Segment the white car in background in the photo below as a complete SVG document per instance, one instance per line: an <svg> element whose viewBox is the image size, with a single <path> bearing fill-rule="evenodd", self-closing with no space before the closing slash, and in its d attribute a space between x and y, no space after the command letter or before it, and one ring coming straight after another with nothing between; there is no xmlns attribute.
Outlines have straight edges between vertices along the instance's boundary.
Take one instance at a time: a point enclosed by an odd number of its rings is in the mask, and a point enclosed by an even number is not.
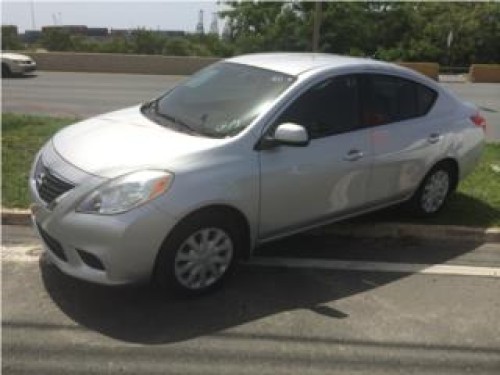
<svg viewBox="0 0 500 375"><path fill-rule="evenodd" d="M2 73L2 77L7 77L12 75L23 74L35 71L36 69L36 62L30 57L25 55L14 53L5 53L1 52Z"/></svg>

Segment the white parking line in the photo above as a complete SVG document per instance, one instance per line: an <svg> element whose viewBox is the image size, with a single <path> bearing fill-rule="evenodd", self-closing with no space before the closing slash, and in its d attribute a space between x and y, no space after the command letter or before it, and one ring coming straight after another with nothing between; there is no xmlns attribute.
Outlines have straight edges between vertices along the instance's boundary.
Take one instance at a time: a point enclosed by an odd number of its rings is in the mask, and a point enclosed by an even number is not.
<svg viewBox="0 0 500 375"><path fill-rule="evenodd" d="M483 267L456 265L432 264L397 263L381 262L359 261L348 261L321 259L278 258L264 257L255 257L245 263L250 265L280 267L289 268L310 268L334 270L365 271L388 272L425 274L448 275L471 276L491 277L500 278L500 267Z"/></svg>
<svg viewBox="0 0 500 375"><path fill-rule="evenodd" d="M486 267L440 264L427 264L405 263L340 260L318 259L290 258L258 257L255 257L244 263L249 265L262 266L292 268L305 268L335 270L388 272L424 274L449 275L489 277L500 278L500 267ZM40 245L32 244L27 246L19 245L1 246L1 256L2 262L37 262L43 251Z"/></svg>

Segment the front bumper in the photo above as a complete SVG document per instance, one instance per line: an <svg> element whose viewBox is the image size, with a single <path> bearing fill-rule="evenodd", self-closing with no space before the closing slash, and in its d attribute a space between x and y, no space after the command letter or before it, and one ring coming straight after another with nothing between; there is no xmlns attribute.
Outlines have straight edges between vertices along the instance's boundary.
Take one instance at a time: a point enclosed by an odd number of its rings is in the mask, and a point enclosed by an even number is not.
<svg viewBox="0 0 500 375"><path fill-rule="evenodd" d="M166 236L175 225L175 221L153 205L145 205L119 215L100 215L77 213L74 208L81 198L84 190L82 186L78 186L61 197L60 201L53 207L48 207L38 194L33 174L30 177L30 190L32 198L32 219L34 228L42 241L48 257L64 273L83 280L108 285L115 285L146 282L150 281L158 252Z"/></svg>
<svg viewBox="0 0 500 375"><path fill-rule="evenodd" d="M23 66L23 72L26 73L36 71L37 67L36 68L36 64L31 65Z"/></svg>

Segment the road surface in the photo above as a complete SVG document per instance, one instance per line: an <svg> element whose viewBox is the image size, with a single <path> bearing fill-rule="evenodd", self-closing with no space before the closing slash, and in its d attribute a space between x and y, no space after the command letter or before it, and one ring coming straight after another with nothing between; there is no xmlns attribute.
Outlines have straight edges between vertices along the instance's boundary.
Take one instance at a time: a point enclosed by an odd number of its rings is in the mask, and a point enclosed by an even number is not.
<svg viewBox="0 0 500 375"><path fill-rule="evenodd" d="M335 238L306 234L270 244L261 249L252 264L243 265L227 286L211 295L189 300L168 300L157 290L144 287L100 287L75 280L62 274L42 256L39 244L28 227L4 227L2 287L3 328L2 369L4 374L275 374L494 374L500 373L500 245L459 242L425 242L413 240L378 240ZM322 269L314 266L313 259L324 261ZM331 262L344 265L340 268L328 268ZM365 265L365 271L353 271L361 265ZM410 265L411 271L401 271Z"/></svg>

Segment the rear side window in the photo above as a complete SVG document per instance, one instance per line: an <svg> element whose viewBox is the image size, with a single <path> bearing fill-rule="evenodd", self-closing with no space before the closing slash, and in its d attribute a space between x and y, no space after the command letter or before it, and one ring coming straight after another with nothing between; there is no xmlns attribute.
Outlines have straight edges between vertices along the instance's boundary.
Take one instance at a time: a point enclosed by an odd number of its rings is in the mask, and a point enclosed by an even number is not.
<svg viewBox="0 0 500 375"><path fill-rule="evenodd" d="M428 112L434 103L437 95L435 91L423 85L410 80L388 75L371 74L364 76L364 96L362 114L362 121L364 126L375 126L405 120L422 116Z"/></svg>
<svg viewBox="0 0 500 375"><path fill-rule="evenodd" d="M424 115L428 113L432 107L437 97L437 93L433 90L421 84L417 84L418 107L420 115Z"/></svg>

